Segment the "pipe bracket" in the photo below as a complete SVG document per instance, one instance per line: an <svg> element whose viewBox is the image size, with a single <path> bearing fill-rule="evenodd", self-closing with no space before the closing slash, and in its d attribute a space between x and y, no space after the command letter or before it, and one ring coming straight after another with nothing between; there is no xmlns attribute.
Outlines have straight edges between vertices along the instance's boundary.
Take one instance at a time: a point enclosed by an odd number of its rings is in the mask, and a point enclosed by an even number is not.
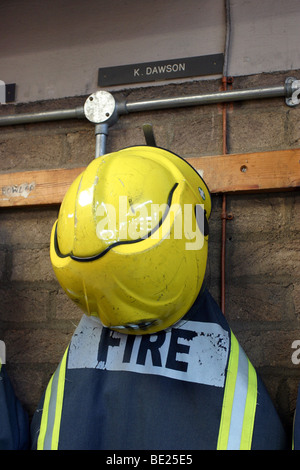
<svg viewBox="0 0 300 470"><path fill-rule="evenodd" d="M114 124L117 120L118 116L117 112L117 108L115 99L112 94L106 91L101 90L94 93L89 96L86 100L84 106L84 113L86 118L91 122L95 124L106 124L110 125Z"/></svg>
<svg viewBox="0 0 300 470"><path fill-rule="evenodd" d="M300 102L300 96L299 98L300 92L300 80L298 80L292 77L288 77L285 81L286 98L285 101L288 106L293 107L297 106Z"/></svg>

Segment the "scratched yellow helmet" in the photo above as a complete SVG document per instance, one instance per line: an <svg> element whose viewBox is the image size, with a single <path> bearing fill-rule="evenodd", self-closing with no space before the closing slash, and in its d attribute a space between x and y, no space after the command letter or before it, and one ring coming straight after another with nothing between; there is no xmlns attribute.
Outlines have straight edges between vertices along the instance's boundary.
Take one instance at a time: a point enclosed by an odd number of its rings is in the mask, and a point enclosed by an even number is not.
<svg viewBox="0 0 300 470"><path fill-rule="evenodd" d="M211 208L211 200L208 188L196 170L180 157L161 148L145 146L135 146L102 156L92 161L71 185L65 196L51 234L50 255L54 271L60 284L70 298L77 303L87 315L97 315L105 326L123 333L134 334L154 333L167 328L183 317L195 301L203 282L207 258L208 224Z"/></svg>

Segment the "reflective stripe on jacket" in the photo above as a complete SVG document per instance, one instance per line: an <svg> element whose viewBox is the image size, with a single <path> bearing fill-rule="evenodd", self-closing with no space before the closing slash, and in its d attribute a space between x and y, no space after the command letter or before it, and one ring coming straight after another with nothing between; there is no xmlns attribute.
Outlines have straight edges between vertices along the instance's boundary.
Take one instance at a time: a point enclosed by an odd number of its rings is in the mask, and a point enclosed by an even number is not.
<svg viewBox="0 0 300 470"><path fill-rule="evenodd" d="M228 325L217 305L206 290L182 321L166 331L151 335L127 336L104 328L97 318L83 316L63 357L46 390L42 405L43 409L42 417L36 412L32 427L34 449L152 449L177 450L194 449L284 449L286 445L285 434L273 405L258 375Z"/></svg>

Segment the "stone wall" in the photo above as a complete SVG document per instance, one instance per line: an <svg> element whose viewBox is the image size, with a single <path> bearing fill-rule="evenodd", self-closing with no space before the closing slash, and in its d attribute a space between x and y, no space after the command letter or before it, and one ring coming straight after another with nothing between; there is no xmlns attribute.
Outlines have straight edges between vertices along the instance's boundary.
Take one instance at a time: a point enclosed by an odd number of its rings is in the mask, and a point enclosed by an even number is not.
<svg viewBox="0 0 300 470"><path fill-rule="evenodd" d="M289 192L235 195L227 196L227 211L233 214L233 220L226 223L226 317L249 357L260 373L285 424L291 429L292 420L300 374L300 366L292 362L293 342L300 339L300 276L299 272L300 206L299 191ZM49 258L49 242L50 232L59 210L59 206L40 206L27 208L8 208L0 210L0 286L1 294L0 315L0 337L6 344L7 368L18 396L31 416L44 390L62 355L81 316L81 312L63 293L54 276ZM54 168L69 168L87 165L94 157L95 139L93 126L84 119L4 127L0 129L0 169L1 173ZM157 144L184 157L222 154L222 105L215 105L131 114L121 117L109 131L108 152L132 145L145 144L142 127L145 122L151 122L154 128ZM300 108L288 108L283 98L256 100L228 104L228 153L242 153L296 148L300 147ZM221 195L213 195L213 211L210 223L210 239L207 278L208 287L216 301L220 304ZM127 97L129 101L217 91L221 88L220 79L183 84L144 88L118 93ZM9 114L75 107L84 103L86 96L3 107L0 112ZM233 82L233 89L282 85L287 76L300 77L300 71L235 78Z"/></svg>

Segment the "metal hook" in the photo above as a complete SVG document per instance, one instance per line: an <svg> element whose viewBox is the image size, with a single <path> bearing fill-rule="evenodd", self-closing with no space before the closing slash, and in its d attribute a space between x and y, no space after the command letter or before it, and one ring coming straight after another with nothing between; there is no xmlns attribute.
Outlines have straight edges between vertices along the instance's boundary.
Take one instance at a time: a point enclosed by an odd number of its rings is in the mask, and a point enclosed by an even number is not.
<svg viewBox="0 0 300 470"><path fill-rule="evenodd" d="M143 126L143 130L146 142L147 145L149 146L156 147L156 143L153 130L153 127L151 123L145 123Z"/></svg>

